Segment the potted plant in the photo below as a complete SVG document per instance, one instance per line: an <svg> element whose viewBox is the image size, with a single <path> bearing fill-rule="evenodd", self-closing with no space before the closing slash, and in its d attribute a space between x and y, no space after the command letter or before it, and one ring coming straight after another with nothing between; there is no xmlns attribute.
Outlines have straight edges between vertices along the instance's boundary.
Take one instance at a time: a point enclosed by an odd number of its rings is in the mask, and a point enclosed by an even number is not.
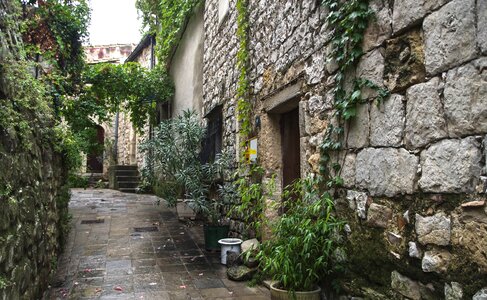
<svg viewBox="0 0 487 300"><path fill-rule="evenodd" d="M216 241L212 244L208 245L207 249L214 250L220 249L217 240L228 236L228 225L223 224L224 219L221 211L223 203L223 198L215 196L213 192L216 188L216 182L221 181L224 170L230 161L230 157L223 155L218 155L212 163L202 163L200 157L201 144L205 135L205 129L202 125L196 113L186 110L182 115L163 121L156 127L152 138L146 140L141 146L141 150L146 153L146 159L142 173L142 181L144 185L153 187L155 194L161 197L171 206L176 206L179 218L186 217L194 218L198 213L205 219L205 234L211 233L216 230Z"/></svg>
<svg viewBox="0 0 487 300"><path fill-rule="evenodd" d="M283 198L284 212L275 222L270 224L272 235L270 239L264 242L258 255L259 265L265 276L270 276L274 282L271 286L271 299L320 299L321 291L318 284L332 269L332 258L338 248L338 238L343 224L332 215L333 207L333 200L327 192L319 193L320 180L314 177L309 177L299 180L287 189ZM289 197L293 198L285 201Z"/></svg>
<svg viewBox="0 0 487 300"><path fill-rule="evenodd" d="M183 212L187 213L186 205L193 201L193 197L195 197L205 189L202 186L202 165L199 158L201 143L205 134L205 129L201 124L199 119L196 113L192 111L184 111L182 115L163 121L155 128L153 136L145 140L141 146L141 151L145 153L146 160L142 172L142 182L153 187L155 193L166 201L169 206L176 206L179 202L179 209L183 208Z"/></svg>

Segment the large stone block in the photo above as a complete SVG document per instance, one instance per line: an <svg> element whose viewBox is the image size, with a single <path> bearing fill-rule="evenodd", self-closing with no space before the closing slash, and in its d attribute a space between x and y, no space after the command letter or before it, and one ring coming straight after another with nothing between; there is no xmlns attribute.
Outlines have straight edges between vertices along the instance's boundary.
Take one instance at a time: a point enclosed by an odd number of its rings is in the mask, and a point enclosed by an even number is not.
<svg viewBox="0 0 487 300"><path fill-rule="evenodd" d="M356 160L356 183L358 187L369 190L370 194L374 196L379 196L383 195L391 197L400 194L412 194L415 190L419 159L414 155L404 149L382 148L380 149L368 148L358 152Z"/></svg>
<svg viewBox="0 0 487 300"><path fill-rule="evenodd" d="M409 88L406 95L407 99L406 110L405 143L408 149L415 149L424 146L433 141L443 138L447 136L446 127L443 110L438 91L439 78L434 78L427 82L415 85Z"/></svg>
<svg viewBox="0 0 487 300"><path fill-rule="evenodd" d="M393 27L394 33L405 28L416 24L429 13L433 10L439 7L450 0L422 0L418 1L412 0L395 0L393 10Z"/></svg>
<svg viewBox="0 0 487 300"><path fill-rule="evenodd" d="M441 245L444 246L449 245L451 236L451 222L450 218L445 216L442 212L433 216L423 217L417 213L416 216L415 229L419 242L424 245L429 244Z"/></svg>
<svg viewBox="0 0 487 300"><path fill-rule="evenodd" d="M477 1L477 10L476 8L477 16L477 38L478 44L482 52L482 53L487 54L487 1L483 1L479 0L481 1Z"/></svg>
<svg viewBox="0 0 487 300"><path fill-rule="evenodd" d="M424 63L424 57L423 34L418 30L414 30L398 37L391 39L386 42L385 53L385 64L384 75L385 83L389 90L394 92L401 91L414 84L423 82L426 74Z"/></svg>
<svg viewBox="0 0 487 300"><path fill-rule="evenodd" d="M379 105L372 105L370 115L370 145L375 146L395 147L401 145L404 131L405 121L405 110L403 101L405 97L395 94L389 97L389 98Z"/></svg>
<svg viewBox="0 0 487 300"><path fill-rule="evenodd" d="M367 103L365 104L359 104L357 107L357 115L349 121L349 122L345 127L345 131L348 132L346 144L346 148L363 148L369 145L369 121L369 104Z"/></svg>
<svg viewBox="0 0 487 300"><path fill-rule="evenodd" d="M375 47L379 46L384 41L390 37L392 33L392 12L386 0L372 0L369 4L370 9L373 11L375 18L371 19L366 30L364 34L363 50L366 52Z"/></svg>
<svg viewBox="0 0 487 300"><path fill-rule="evenodd" d="M479 142L473 137L469 137L461 140L443 140L433 145L429 148L421 152L421 162L422 174L419 183L420 188L425 192L446 193L453 193L474 192L478 182L481 172L481 154Z"/></svg>
<svg viewBox="0 0 487 300"><path fill-rule="evenodd" d="M446 82L444 92L444 105L449 134L451 137L464 136L468 134L487 133L487 58L484 57L465 65L449 71L446 76Z"/></svg>
<svg viewBox="0 0 487 300"><path fill-rule="evenodd" d="M426 17L423 24L423 28L425 37L425 63L427 73L433 75L465 62L475 57L477 53L476 46L475 0L455 0L450 2L437 11Z"/></svg>
<svg viewBox="0 0 487 300"><path fill-rule="evenodd" d="M365 54L361 59L358 64L356 73L357 77L366 79L370 81L378 86L382 87L384 84L383 76L384 72L384 54L383 56L384 48L378 48ZM365 98L369 98L374 97L378 94L373 90L365 87L362 91L362 96Z"/></svg>
<svg viewBox="0 0 487 300"><path fill-rule="evenodd" d="M391 272L391 288L398 292L404 296L413 299L421 299L420 287L418 283L405 276L404 276L396 271Z"/></svg>

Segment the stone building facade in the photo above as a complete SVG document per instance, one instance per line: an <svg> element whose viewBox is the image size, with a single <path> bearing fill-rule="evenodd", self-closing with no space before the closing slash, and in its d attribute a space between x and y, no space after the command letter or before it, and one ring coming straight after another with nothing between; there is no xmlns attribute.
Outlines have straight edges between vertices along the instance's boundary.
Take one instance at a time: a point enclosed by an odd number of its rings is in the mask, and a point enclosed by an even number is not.
<svg viewBox="0 0 487 300"><path fill-rule="evenodd" d="M346 187L336 205L338 215L347 222L346 240L348 272L343 285L342 294L370 299L456 299L467 298L482 299L487 293L487 208L485 200L487 176L485 147L487 143L487 2L482 0L395 1L371 0L369 5L376 14L366 31L363 47L365 52L354 73L390 90L391 96L381 104L374 103L372 91L362 91L371 101L358 107L358 116L348 124L345 150L337 156L343 167L342 174ZM277 183L285 183L290 178L318 171L320 145L333 111L332 76L337 70L336 63L327 59L332 28L326 22L327 10L315 0L261 1L249 1L249 69L251 88L253 135L258 141L258 159L269 177L274 173ZM238 75L236 60L238 45L236 0L205 1L204 14L203 99L202 115L206 115L219 106L223 110L223 148L236 154L239 136L236 115L236 91ZM299 166L299 170L290 175L287 166ZM234 230L239 228L238 222L233 222ZM287 153L289 147L295 148L291 154Z"/></svg>

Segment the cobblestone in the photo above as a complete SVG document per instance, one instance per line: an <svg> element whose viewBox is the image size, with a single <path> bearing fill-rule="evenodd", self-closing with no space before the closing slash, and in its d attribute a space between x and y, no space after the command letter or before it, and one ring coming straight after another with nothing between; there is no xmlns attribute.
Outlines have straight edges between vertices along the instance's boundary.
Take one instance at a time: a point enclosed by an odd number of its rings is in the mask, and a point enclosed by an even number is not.
<svg viewBox="0 0 487 300"><path fill-rule="evenodd" d="M244 283L229 281L226 276L226 267L220 264L220 253L211 253L204 250L204 241L202 224L188 224L178 221L175 211L164 204L157 205L157 197L150 195L125 194L117 191L102 189L73 189L70 210L73 216L70 236L64 252L58 262L58 269L46 299L214 299L250 299L257 300L270 298L268 290L262 287L249 287Z"/></svg>

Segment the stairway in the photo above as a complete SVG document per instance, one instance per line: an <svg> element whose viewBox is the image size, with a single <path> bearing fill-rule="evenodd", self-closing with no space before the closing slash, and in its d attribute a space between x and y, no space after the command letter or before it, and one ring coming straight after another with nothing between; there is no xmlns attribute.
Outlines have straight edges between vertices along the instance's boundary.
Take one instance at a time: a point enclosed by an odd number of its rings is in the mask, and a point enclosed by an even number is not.
<svg viewBox="0 0 487 300"><path fill-rule="evenodd" d="M135 193L140 179L138 169L136 165L115 165L109 167L109 188L118 190L122 192Z"/></svg>

